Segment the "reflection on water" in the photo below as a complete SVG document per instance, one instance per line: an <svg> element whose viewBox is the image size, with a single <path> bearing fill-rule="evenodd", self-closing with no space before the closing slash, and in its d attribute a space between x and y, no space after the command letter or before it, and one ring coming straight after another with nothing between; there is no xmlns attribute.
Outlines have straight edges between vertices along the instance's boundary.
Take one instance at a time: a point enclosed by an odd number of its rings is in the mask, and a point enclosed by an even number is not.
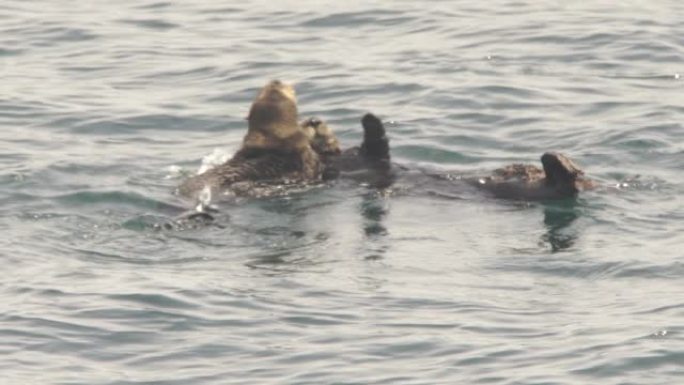
<svg viewBox="0 0 684 385"><path fill-rule="evenodd" d="M368 237L373 237L381 235L387 235L387 228L381 223L388 212L385 206L386 203L384 198L380 197L373 193L364 195L361 205L361 214L365 220L364 231Z"/></svg>
<svg viewBox="0 0 684 385"><path fill-rule="evenodd" d="M577 204L576 199L569 200L545 205L544 210L544 224L547 230L541 237L542 243L549 244L552 252L557 252L565 250L573 246L578 237L578 233L576 229L569 227L579 216L578 212L576 208Z"/></svg>
<svg viewBox="0 0 684 385"><path fill-rule="evenodd" d="M361 213L364 219L363 227L365 238L368 242L365 249L369 253L364 257L368 260L378 260L383 258L388 248L383 239L389 234L383 222L388 213L387 200L381 194L375 193L368 193L363 196L360 208Z"/></svg>

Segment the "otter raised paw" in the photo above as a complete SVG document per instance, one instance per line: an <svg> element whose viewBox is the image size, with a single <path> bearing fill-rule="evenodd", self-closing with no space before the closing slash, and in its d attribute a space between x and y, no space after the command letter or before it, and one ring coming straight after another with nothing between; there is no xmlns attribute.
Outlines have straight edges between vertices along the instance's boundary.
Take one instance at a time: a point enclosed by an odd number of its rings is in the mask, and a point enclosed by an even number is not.
<svg viewBox="0 0 684 385"><path fill-rule="evenodd" d="M382 161L388 162L390 159L389 144L389 140L386 135L386 131L383 123L378 117L371 113L367 113L363 117L361 121L364 132L364 136L360 151L361 156L369 160Z"/></svg>
<svg viewBox="0 0 684 385"><path fill-rule="evenodd" d="M323 157L325 167L324 178L329 179L345 176L350 179L376 187L386 187L393 183L394 177L390 160L389 143L382 120L370 113L363 116L361 122L365 133L361 145L347 149L336 155Z"/></svg>
<svg viewBox="0 0 684 385"><path fill-rule="evenodd" d="M337 138L327 123L315 117L311 117L301 122L300 126L309 139L310 144L315 152L325 160L325 158L341 154L341 149Z"/></svg>
<svg viewBox="0 0 684 385"><path fill-rule="evenodd" d="M326 168L334 169L343 172L353 172L364 170L388 171L391 166L390 160L389 143L383 123L378 117L370 113L364 115L361 121L364 132L364 136L361 145L342 151L340 155L326 159Z"/></svg>

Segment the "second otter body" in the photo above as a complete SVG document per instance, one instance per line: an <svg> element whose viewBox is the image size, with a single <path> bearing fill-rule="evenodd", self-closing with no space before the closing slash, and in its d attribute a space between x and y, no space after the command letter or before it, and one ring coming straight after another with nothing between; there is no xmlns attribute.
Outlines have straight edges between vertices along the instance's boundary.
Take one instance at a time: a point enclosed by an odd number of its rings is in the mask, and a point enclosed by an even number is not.
<svg viewBox="0 0 684 385"><path fill-rule="evenodd" d="M532 165L514 164L495 170L491 175L484 177L459 179L484 190L499 198L522 200L537 200L560 199L574 197L581 191L594 188L596 183L584 177L583 171L564 154L548 152L541 156L542 169ZM386 187L392 184L395 178L402 174L407 178L417 173L406 173L406 168L390 162L389 142L382 121L373 114L366 114L362 120L364 135L362 145L343 151L338 155L325 158L326 174L336 174L356 179L375 187ZM423 173L423 177L431 176L437 180L444 180L444 175Z"/></svg>
<svg viewBox="0 0 684 385"><path fill-rule="evenodd" d="M318 155L311 146L312 139L297 121L298 117L295 91L293 87L275 79L261 89L251 106L248 118L248 131L243 140L242 146L230 160L202 174L189 178L179 186L178 191L182 196L195 197L208 188L214 197L219 192L227 192L231 195L251 195L249 186L263 183L272 184L298 182L310 182L319 179L323 170L323 166Z"/></svg>
<svg viewBox="0 0 684 385"><path fill-rule="evenodd" d="M584 177L584 172L568 157L559 153L547 152L541 156L542 169L532 165L514 164L494 171L492 175L482 178L472 178L467 180L472 184L491 193L496 197L509 199L532 200L544 200L574 197L580 192L595 187L595 183Z"/></svg>

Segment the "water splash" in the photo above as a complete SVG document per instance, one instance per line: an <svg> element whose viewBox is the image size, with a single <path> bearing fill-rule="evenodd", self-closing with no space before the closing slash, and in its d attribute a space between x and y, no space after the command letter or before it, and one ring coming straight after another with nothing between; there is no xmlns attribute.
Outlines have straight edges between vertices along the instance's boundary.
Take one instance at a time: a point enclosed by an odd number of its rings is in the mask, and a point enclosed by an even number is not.
<svg viewBox="0 0 684 385"><path fill-rule="evenodd" d="M197 172L198 175L202 174L211 169L226 162L231 158L232 154L222 149L216 148L211 153L203 157L201 165Z"/></svg>

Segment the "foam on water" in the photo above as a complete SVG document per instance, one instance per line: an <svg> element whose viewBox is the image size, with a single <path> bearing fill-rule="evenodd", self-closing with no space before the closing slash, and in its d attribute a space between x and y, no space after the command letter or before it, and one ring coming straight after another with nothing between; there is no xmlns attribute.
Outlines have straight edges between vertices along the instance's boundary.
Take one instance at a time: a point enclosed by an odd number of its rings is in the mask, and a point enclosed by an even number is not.
<svg viewBox="0 0 684 385"><path fill-rule="evenodd" d="M212 153L202 157L202 162L197 174L202 174L207 171L213 168L226 162L231 158L232 154L227 152L222 149L215 148Z"/></svg>

